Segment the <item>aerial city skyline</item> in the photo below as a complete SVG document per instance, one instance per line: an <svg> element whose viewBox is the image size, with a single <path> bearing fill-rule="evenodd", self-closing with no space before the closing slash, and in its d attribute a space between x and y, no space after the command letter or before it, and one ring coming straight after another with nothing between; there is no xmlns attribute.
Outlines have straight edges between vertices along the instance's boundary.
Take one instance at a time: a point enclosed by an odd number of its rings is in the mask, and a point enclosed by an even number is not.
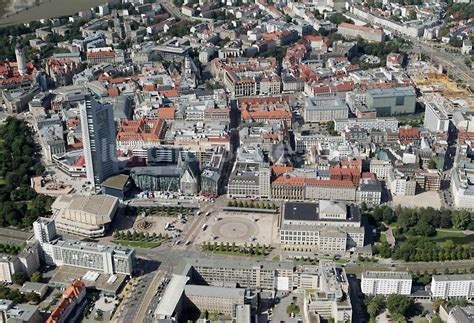
<svg viewBox="0 0 474 323"><path fill-rule="evenodd" d="M0 4L0 315L4 322L227 322L231 323L402 322L474 322L474 227L473 76L474 4L469 0L327 0L305 1L279 0L110 0L8 0Z"/></svg>

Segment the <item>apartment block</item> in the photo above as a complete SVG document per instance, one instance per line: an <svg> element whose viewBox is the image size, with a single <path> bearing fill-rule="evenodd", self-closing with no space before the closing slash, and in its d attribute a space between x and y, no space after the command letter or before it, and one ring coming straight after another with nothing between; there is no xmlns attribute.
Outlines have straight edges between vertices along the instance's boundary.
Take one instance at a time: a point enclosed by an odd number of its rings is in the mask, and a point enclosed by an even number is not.
<svg viewBox="0 0 474 323"><path fill-rule="evenodd" d="M367 41L372 42L383 42L385 37L384 31L380 28L372 28L364 26L361 26L349 23L343 22L338 27L337 32L346 38L350 38L355 39L359 37Z"/></svg>
<svg viewBox="0 0 474 323"><path fill-rule="evenodd" d="M410 295L412 286L412 278L411 274L404 272L393 272L371 271L366 271L362 273L361 280L361 289L363 294L370 295L388 295L393 294Z"/></svg>
<svg viewBox="0 0 474 323"><path fill-rule="evenodd" d="M443 299L456 298L461 298L472 299L474 296L474 274L461 274L459 275L436 275L432 276L431 287L431 294L432 298L439 298Z"/></svg>

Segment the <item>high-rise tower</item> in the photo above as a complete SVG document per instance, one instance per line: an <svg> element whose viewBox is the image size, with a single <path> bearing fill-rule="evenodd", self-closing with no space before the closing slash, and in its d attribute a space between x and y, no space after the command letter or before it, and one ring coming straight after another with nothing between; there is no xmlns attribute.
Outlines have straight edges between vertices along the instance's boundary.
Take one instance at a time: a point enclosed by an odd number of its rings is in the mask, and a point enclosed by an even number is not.
<svg viewBox="0 0 474 323"><path fill-rule="evenodd" d="M102 104L98 102L90 95L86 95L85 100L80 103L80 111L83 145L83 149L86 166L86 172L87 178L95 188L96 192L100 190L100 185L104 180L118 172L117 155L115 132L115 128L112 105L106 104Z"/></svg>
<svg viewBox="0 0 474 323"><path fill-rule="evenodd" d="M21 76L25 74L27 70L26 63L26 59L24 51L19 42L16 46L15 48L15 52L18 70Z"/></svg>

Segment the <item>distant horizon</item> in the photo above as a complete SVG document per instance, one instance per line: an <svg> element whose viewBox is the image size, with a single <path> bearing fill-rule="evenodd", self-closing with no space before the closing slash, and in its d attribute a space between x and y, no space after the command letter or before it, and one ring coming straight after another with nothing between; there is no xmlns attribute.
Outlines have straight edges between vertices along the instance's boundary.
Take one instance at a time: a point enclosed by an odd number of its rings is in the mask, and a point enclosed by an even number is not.
<svg viewBox="0 0 474 323"><path fill-rule="evenodd" d="M31 22L36 20L45 19L68 15L72 15L80 11L103 4L111 2L107 0L40 0L42 4L17 13L8 13L7 8L13 0L0 0L0 27ZM5 17L6 14L10 14L8 18Z"/></svg>

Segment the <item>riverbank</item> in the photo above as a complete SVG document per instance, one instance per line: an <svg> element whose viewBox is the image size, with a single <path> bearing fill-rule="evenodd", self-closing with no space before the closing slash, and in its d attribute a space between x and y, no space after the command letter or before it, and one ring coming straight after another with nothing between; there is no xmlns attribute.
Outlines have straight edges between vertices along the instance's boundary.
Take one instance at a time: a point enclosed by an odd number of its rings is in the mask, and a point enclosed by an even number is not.
<svg viewBox="0 0 474 323"><path fill-rule="evenodd" d="M29 22L34 20L45 19L68 15L72 15L80 11L109 2L105 0L25 0L0 0L0 26L5 26L9 25Z"/></svg>

